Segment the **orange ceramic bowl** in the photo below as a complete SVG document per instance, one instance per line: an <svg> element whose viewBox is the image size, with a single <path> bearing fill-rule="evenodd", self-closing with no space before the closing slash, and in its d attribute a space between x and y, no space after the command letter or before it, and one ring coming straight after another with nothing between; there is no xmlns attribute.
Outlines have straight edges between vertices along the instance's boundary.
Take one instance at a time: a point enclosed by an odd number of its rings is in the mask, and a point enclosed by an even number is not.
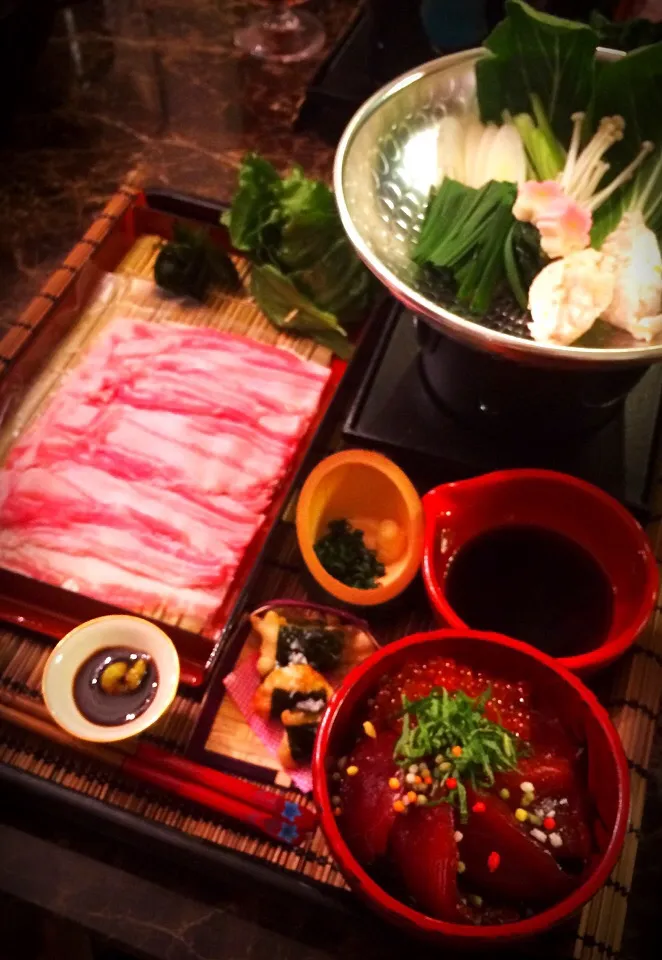
<svg viewBox="0 0 662 960"><path fill-rule="evenodd" d="M331 596L352 606L373 606L384 603L401 593L414 578L422 558L424 530L422 503L411 482L396 464L380 454L370 451L352 449L337 453L320 462L307 478L300 495L297 507L296 524L298 542L306 566L319 585ZM406 546L401 558L386 566L386 571L376 587L368 590L347 586L327 573L315 554L314 545L326 532L330 521L363 517L373 521L393 520L406 532Z"/></svg>

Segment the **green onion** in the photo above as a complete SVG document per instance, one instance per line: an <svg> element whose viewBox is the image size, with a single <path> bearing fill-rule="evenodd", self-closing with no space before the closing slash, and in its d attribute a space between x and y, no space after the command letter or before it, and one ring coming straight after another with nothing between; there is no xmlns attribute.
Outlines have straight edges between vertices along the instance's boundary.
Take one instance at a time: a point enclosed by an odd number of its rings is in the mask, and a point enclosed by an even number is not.
<svg viewBox="0 0 662 960"><path fill-rule="evenodd" d="M472 312L485 313L489 308L493 295L505 277L503 251L507 236L514 221L512 208L516 195L515 184L490 181L479 189L471 188L446 177L438 190L431 198L419 240L413 254L416 263L450 271L457 289L457 299L467 304Z"/></svg>
<svg viewBox="0 0 662 960"><path fill-rule="evenodd" d="M542 109L538 103L536 115L536 119L541 118L544 122L537 127L532 117L527 113L518 114L512 118L512 122L518 131L524 144L528 160L533 173L533 178L542 181L555 179L565 165L565 152L551 130Z"/></svg>

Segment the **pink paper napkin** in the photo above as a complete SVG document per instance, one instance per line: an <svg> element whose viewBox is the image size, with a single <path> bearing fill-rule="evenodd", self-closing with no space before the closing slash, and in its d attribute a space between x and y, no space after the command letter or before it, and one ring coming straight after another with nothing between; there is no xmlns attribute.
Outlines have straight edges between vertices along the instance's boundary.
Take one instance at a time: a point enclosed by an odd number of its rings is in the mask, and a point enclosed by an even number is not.
<svg viewBox="0 0 662 960"><path fill-rule="evenodd" d="M243 660L224 680L226 689L233 699L250 727L271 754L277 756L279 747L284 734L284 727L276 721L265 721L254 712L252 704L253 697L261 681L257 668L258 653L256 652ZM296 785L302 792L307 793L312 790L312 772L309 766L300 766L286 771Z"/></svg>

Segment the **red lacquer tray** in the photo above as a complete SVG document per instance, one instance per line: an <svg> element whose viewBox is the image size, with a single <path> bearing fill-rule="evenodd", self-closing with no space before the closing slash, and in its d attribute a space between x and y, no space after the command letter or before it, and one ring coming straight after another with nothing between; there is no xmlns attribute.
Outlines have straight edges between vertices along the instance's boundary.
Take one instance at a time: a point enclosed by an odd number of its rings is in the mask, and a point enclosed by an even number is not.
<svg viewBox="0 0 662 960"><path fill-rule="evenodd" d="M22 402L32 382L44 372L57 345L73 330L88 305L92 303L104 277L115 270L141 237L154 236L170 239L174 221L184 219L209 224L213 240L228 249L227 232L219 226L220 206L211 201L156 190L140 192L125 188L118 192L21 316L0 341L0 362L4 369L0 383L0 412L4 413ZM248 549L219 608L202 631L188 629L186 624L162 622L159 617L147 616L166 630L179 650L182 668L182 682L193 687L203 683L235 624L234 614L242 597L249 588L268 539L287 504L292 489L309 461L326 443L333 418L328 415L346 377L348 363L328 357L331 374L314 417L266 513L265 519ZM22 626L57 640L79 622L118 611L118 607L3 569L0 560L0 621Z"/></svg>

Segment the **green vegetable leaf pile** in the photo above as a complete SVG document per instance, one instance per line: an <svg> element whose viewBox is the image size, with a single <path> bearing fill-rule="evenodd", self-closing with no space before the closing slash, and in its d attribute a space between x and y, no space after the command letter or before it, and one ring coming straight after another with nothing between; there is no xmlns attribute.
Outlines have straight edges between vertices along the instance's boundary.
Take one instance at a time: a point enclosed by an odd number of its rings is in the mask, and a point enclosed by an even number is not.
<svg viewBox="0 0 662 960"><path fill-rule="evenodd" d="M375 589L378 585L378 578L384 575L386 567L378 560L376 551L368 548L364 542L364 532L353 528L345 518L329 522L328 532L315 543L314 550L321 564L330 575L348 586L360 589Z"/></svg>
<svg viewBox="0 0 662 960"><path fill-rule="evenodd" d="M368 303L373 286L371 276L355 254L341 224L332 191L322 182L306 178L298 166L282 179L270 163L255 153L244 158L239 175L239 186L230 209L222 218L229 230L233 247L243 253L253 262L251 291L262 310L278 328L307 335L343 356L349 355L350 349L345 326L358 318Z"/></svg>
<svg viewBox="0 0 662 960"><path fill-rule="evenodd" d="M597 33L588 25L555 17L535 10L520 0L509 0L506 4L507 17L497 25L484 43L489 53L479 60L476 66L477 90L482 122L501 123L503 111L508 110L512 115L531 112L533 105L532 97L536 97L546 116L555 135L564 143L568 142L572 129L571 114L586 109L593 91L595 66L594 56L598 41Z"/></svg>
<svg viewBox="0 0 662 960"><path fill-rule="evenodd" d="M154 277L157 284L177 296L189 296L200 301L204 300L211 287L217 286L223 289L236 290L240 285L240 280L235 267L228 254L211 241L205 230L195 230L180 223L174 223L173 240L167 243L161 248L154 265Z"/></svg>
<svg viewBox="0 0 662 960"><path fill-rule="evenodd" d="M451 695L445 687L437 687L426 697L411 702L403 695L403 725L401 735L394 748L394 761L403 768L419 760L440 757L443 764L437 764L434 773L442 786L451 777L458 782L456 786L436 802L457 802L463 819L467 814L466 781L474 788L493 786L496 773L516 769L519 757L523 754L522 745L502 726L485 716L485 708L492 694L489 686L478 698L472 698L460 690Z"/></svg>

